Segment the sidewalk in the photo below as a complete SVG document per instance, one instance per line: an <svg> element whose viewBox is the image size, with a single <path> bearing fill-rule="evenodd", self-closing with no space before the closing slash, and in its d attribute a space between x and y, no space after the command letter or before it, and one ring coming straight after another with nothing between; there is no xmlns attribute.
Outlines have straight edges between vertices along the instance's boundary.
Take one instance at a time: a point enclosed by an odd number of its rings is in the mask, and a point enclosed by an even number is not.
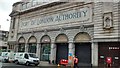
<svg viewBox="0 0 120 68"><path fill-rule="evenodd" d="M44 61L40 61L40 64L37 66L58 66L54 64L49 64L49 63Z"/></svg>

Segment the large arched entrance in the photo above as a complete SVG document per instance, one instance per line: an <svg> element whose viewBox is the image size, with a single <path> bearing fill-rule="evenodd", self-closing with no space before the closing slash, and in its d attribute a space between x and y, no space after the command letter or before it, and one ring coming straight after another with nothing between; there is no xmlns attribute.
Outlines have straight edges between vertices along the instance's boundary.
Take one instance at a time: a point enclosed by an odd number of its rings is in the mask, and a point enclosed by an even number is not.
<svg viewBox="0 0 120 68"><path fill-rule="evenodd" d="M20 37L18 41L18 52L25 52L25 41L24 37Z"/></svg>
<svg viewBox="0 0 120 68"><path fill-rule="evenodd" d="M37 41L37 39L33 36L31 36L28 41L28 52L31 53L36 53Z"/></svg>
<svg viewBox="0 0 120 68"><path fill-rule="evenodd" d="M79 66L91 66L91 45L90 40L91 42L91 37L86 33L78 33L75 37L74 39L75 43L75 56L77 56L79 60Z"/></svg>
<svg viewBox="0 0 120 68"><path fill-rule="evenodd" d="M57 46L56 51L56 63L59 64L60 60L63 59L68 59L68 39L66 35L65 34L61 34L57 36L56 41L56 48Z"/></svg>
<svg viewBox="0 0 120 68"><path fill-rule="evenodd" d="M41 42L41 47L40 51L41 49L40 54L40 60L43 61L49 61L50 59L50 52L51 48L50 43L51 41L49 36L47 35L46 35L42 37Z"/></svg>

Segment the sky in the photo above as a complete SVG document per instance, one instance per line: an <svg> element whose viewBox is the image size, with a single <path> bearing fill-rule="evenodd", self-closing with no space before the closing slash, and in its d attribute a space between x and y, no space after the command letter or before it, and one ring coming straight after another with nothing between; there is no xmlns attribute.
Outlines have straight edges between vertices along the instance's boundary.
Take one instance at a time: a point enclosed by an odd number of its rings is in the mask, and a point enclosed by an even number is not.
<svg viewBox="0 0 120 68"><path fill-rule="evenodd" d="M0 30L10 31L9 30L10 25L10 21L11 17L10 19L9 15L12 11L12 7L13 3L20 1L21 0L0 0L0 23L1 27Z"/></svg>

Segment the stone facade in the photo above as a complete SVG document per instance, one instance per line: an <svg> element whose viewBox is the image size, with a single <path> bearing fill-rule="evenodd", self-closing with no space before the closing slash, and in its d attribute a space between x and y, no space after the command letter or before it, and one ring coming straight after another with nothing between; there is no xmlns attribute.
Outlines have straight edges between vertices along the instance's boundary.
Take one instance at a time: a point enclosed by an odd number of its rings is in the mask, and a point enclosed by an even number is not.
<svg viewBox="0 0 120 68"><path fill-rule="evenodd" d="M119 19L118 21L119 16L118 9L119 11L118 4L119 3L102 3L104 2L96 3L91 2L89 3L76 2L70 3L71 2L65 3L61 2L57 2L55 3L51 3L43 5L29 9L23 10L19 10L18 9L14 10L13 11L10 15L11 17L11 24L8 42L10 42L8 43L15 46L14 48L17 52L20 44L24 44L25 48L25 50L23 51L29 52L29 45L33 44L33 42L36 46L36 52L35 52L38 57L41 58L41 53L42 55L41 49L44 43L45 44L49 44L50 46L50 53L49 60L52 62L54 59L57 63L58 58L56 57L59 57L56 52L58 52L57 44L60 43L68 43L68 54L70 54L74 55L79 53L75 51L76 49L77 43L90 43L90 57L87 58L91 61L89 63L93 66L98 66L99 62L98 63L99 58L98 53L99 47L98 49L99 44L97 43L102 42L119 42L119 27L118 29ZM81 19L79 18L75 19L75 17L71 17L71 19L62 21L59 21L62 23L58 23L56 24L47 19L47 16L49 19L49 16L54 16L52 17L62 14L69 14L73 12L79 11L81 8L80 12L84 12L85 9L86 11L85 7L89 7L90 9L88 10L89 12L88 16L84 19L85 18ZM103 22L105 22L103 19L103 18L106 13L112 13L111 18L110 16L110 21L112 24L113 25L108 28L104 28ZM36 23L34 21L39 18L41 19L45 18L45 21L46 19L48 23L43 24L39 26L32 26ZM33 25L29 26L24 26L26 22L32 22L29 20L32 20ZM19 7L22 2L18 2L13 5L14 7L15 5ZM44 42L40 41L45 37L43 36L47 37L45 36L49 37L45 40L43 40ZM68 55L69 63L71 63L71 59L69 59L69 55ZM13 28L13 22L15 25L15 27L13 30L12 26ZM14 17L15 19L15 23L13 21ZM84 20L87 18L88 18L88 20ZM20 25L23 23L23 26ZM86 15L80 14L84 16ZM58 40L59 42L56 41ZM87 60L86 62L88 62ZM109 15L108 16L109 18ZM91 21L88 21L89 20ZM51 41L48 41L49 40ZM80 58L81 60L81 57Z"/></svg>

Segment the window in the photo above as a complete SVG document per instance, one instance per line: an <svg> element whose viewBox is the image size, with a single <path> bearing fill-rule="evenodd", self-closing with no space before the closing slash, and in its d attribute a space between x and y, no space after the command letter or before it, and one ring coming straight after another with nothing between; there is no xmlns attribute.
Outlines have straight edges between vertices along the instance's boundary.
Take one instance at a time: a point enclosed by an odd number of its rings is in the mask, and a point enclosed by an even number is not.
<svg viewBox="0 0 120 68"><path fill-rule="evenodd" d="M28 53L27 55L26 53L24 57L27 59L29 59Z"/></svg>
<svg viewBox="0 0 120 68"><path fill-rule="evenodd" d="M32 53L36 53L36 45L38 44L36 44L32 43L34 44L29 44L28 52Z"/></svg>
<svg viewBox="0 0 120 68"><path fill-rule="evenodd" d="M27 4L26 2L27 8L28 8L32 7L31 6L30 2L28 2Z"/></svg>
<svg viewBox="0 0 120 68"><path fill-rule="evenodd" d="M12 29L16 28L15 27L15 20L17 19L13 18L13 22Z"/></svg>
<svg viewBox="0 0 120 68"><path fill-rule="evenodd" d="M27 4L25 3L23 4L22 5L22 10L25 10L27 8Z"/></svg>
<svg viewBox="0 0 120 68"><path fill-rule="evenodd" d="M35 54L29 54L30 57L37 58Z"/></svg>
<svg viewBox="0 0 120 68"><path fill-rule="evenodd" d="M18 47L18 52L24 52L25 50L25 44L23 43L24 44L19 44Z"/></svg>
<svg viewBox="0 0 120 68"><path fill-rule="evenodd" d="M34 0L32 2L32 6L36 6L37 2L38 1Z"/></svg>
<svg viewBox="0 0 120 68"><path fill-rule="evenodd" d="M48 43L49 44L45 43L47 44L42 44L41 49L41 60L44 61L49 61L50 49L50 44Z"/></svg>

